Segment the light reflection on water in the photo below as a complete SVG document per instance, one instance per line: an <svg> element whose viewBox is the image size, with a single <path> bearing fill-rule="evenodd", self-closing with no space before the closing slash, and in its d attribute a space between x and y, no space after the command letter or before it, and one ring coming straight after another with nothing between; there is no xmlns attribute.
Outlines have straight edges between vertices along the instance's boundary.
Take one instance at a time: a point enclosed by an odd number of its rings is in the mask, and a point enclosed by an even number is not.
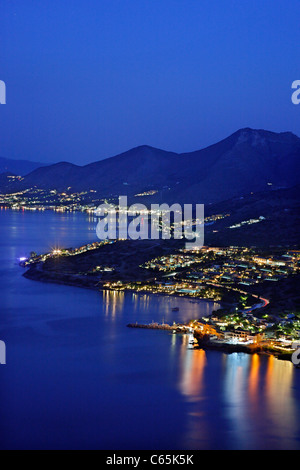
<svg viewBox="0 0 300 470"><path fill-rule="evenodd" d="M103 303L104 305L105 311L105 315L110 317L115 319L117 307L118 307L118 310L122 311L124 302L124 292L115 290L111 291L106 290L102 292Z"/></svg>
<svg viewBox="0 0 300 470"><path fill-rule="evenodd" d="M300 449L299 404L299 374L291 362L278 360L272 356L248 355L240 353L224 354L218 352L199 350L191 351L187 346L187 340L183 340L180 359L181 371L179 382L179 388L181 392L191 404L185 445L200 448L271 449ZM216 354L222 362L222 367L216 370L214 378L209 371L216 360ZM211 402L216 403L214 407Z"/></svg>

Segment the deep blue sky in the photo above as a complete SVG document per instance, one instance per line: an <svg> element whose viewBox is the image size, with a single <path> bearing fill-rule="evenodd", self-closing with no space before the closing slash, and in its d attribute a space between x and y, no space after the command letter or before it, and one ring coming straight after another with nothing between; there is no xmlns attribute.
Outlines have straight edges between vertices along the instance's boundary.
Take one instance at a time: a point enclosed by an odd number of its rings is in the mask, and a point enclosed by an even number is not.
<svg viewBox="0 0 300 470"><path fill-rule="evenodd" d="M300 33L300 0L213 0L207 1L193 0L0 0L0 79L7 83L7 105L0 105L0 156L50 162L64 160L83 164L113 155L139 145L146 144L177 152L192 151L216 142L242 127L262 128L275 131L292 131L300 136L300 107L291 103L291 83L300 77L299 53Z"/></svg>

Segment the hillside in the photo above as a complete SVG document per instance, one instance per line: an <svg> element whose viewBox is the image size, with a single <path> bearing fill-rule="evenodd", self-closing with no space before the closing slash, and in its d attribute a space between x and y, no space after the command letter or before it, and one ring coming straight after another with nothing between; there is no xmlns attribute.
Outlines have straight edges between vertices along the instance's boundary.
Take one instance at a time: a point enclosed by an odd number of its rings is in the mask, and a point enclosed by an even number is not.
<svg viewBox="0 0 300 470"><path fill-rule="evenodd" d="M44 166L46 165L39 162L35 162L26 160L20 160L10 159L2 157L0 157L0 173L6 173L14 175L22 176L26 175L31 172L40 167Z"/></svg>
<svg viewBox="0 0 300 470"><path fill-rule="evenodd" d="M290 187L295 185L299 182L300 139L291 133L275 133L263 130L241 129L225 139L202 150L180 154L169 152L146 146L137 147L119 155L84 166L79 166L64 162L36 169L24 177L22 181L8 187L2 186L2 193L35 187L65 191L69 188L73 191L97 190L99 198L126 195L132 196L151 190L157 191L156 195L145 198L146 202L214 203L238 196L271 188ZM143 203L143 197L138 200Z"/></svg>
<svg viewBox="0 0 300 470"><path fill-rule="evenodd" d="M221 203L205 206L205 215L208 216L212 214L228 214L228 216L217 221L212 225L207 226L205 230L205 244L220 246L226 246L230 245L239 246L274 247L289 247L300 248L299 236L300 228L300 184L291 188L266 191L246 195L245 197L234 198Z"/></svg>

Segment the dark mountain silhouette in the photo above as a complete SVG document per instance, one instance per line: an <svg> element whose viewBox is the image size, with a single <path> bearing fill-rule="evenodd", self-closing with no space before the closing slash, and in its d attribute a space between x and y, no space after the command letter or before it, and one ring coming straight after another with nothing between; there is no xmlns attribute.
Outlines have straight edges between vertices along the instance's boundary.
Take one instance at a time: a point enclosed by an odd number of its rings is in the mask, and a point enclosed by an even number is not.
<svg viewBox="0 0 300 470"><path fill-rule="evenodd" d="M221 245L248 246L266 247L271 246L287 246L299 248L300 214L300 186L299 184L290 188L280 189L269 191L263 191L209 205L205 207L205 212L206 216L214 214L227 214L226 217L218 220L212 225L206 227L205 234L205 243L211 244L217 246ZM242 222L261 219L259 223L247 224L243 224ZM229 228L235 226L237 228Z"/></svg>
<svg viewBox="0 0 300 470"><path fill-rule="evenodd" d="M35 162L26 160L17 160L0 157L0 173L6 173L12 175L24 176L25 175L31 172L37 168L41 167L46 165L39 162Z"/></svg>
<svg viewBox="0 0 300 470"><path fill-rule="evenodd" d="M253 192L293 186L299 182L300 138L289 132L280 133L246 128L238 131L222 141L198 151L179 154L161 150L148 146L137 147L119 155L84 166L79 166L64 162L36 169L25 176L21 182L14 183L7 191L35 187L64 191L71 187L71 191L97 190L99 197L126 195L133 196L148 190L158 190L157 194L147 199L148 202L213 203ZM144 198L135 198L142 202Z"/></svg>

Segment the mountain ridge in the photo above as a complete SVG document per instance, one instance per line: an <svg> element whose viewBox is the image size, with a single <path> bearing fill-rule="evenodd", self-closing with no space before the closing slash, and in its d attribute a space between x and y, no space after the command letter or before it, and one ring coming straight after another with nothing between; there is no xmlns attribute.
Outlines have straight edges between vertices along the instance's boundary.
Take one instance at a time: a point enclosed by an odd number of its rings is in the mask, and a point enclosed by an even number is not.
<svg viewBox="0 0 300 470"><path fill-rule="evenodd" d="M47 165L40 162L18 159L11 159L0 156L0 173L8 173L19 176L24 176L32 171L37 168L47 166Z"/></svg>
<svg viewBox="0 0 300 470"><path fill-rule="evenodd" d="M38 168L27 174L23 179L3 189L7 192L25 189L36 186L42 189L54 189L65 192L69 187L74 192L93 190L97 191L100 197L116 197L120 195L133 196L150 190L157 191L157 195L152 197L153 202L160 200L167 202L183 202L213 203L255 191L264 190L269 184L275 187L289 187L298 183L300 170L300 138L291 132L283 132L277 133L260 129L242 128L224 139L203 149L184 153L171 152L146 145L135 147L115 156L81 166L66 161Z"/></svg>

